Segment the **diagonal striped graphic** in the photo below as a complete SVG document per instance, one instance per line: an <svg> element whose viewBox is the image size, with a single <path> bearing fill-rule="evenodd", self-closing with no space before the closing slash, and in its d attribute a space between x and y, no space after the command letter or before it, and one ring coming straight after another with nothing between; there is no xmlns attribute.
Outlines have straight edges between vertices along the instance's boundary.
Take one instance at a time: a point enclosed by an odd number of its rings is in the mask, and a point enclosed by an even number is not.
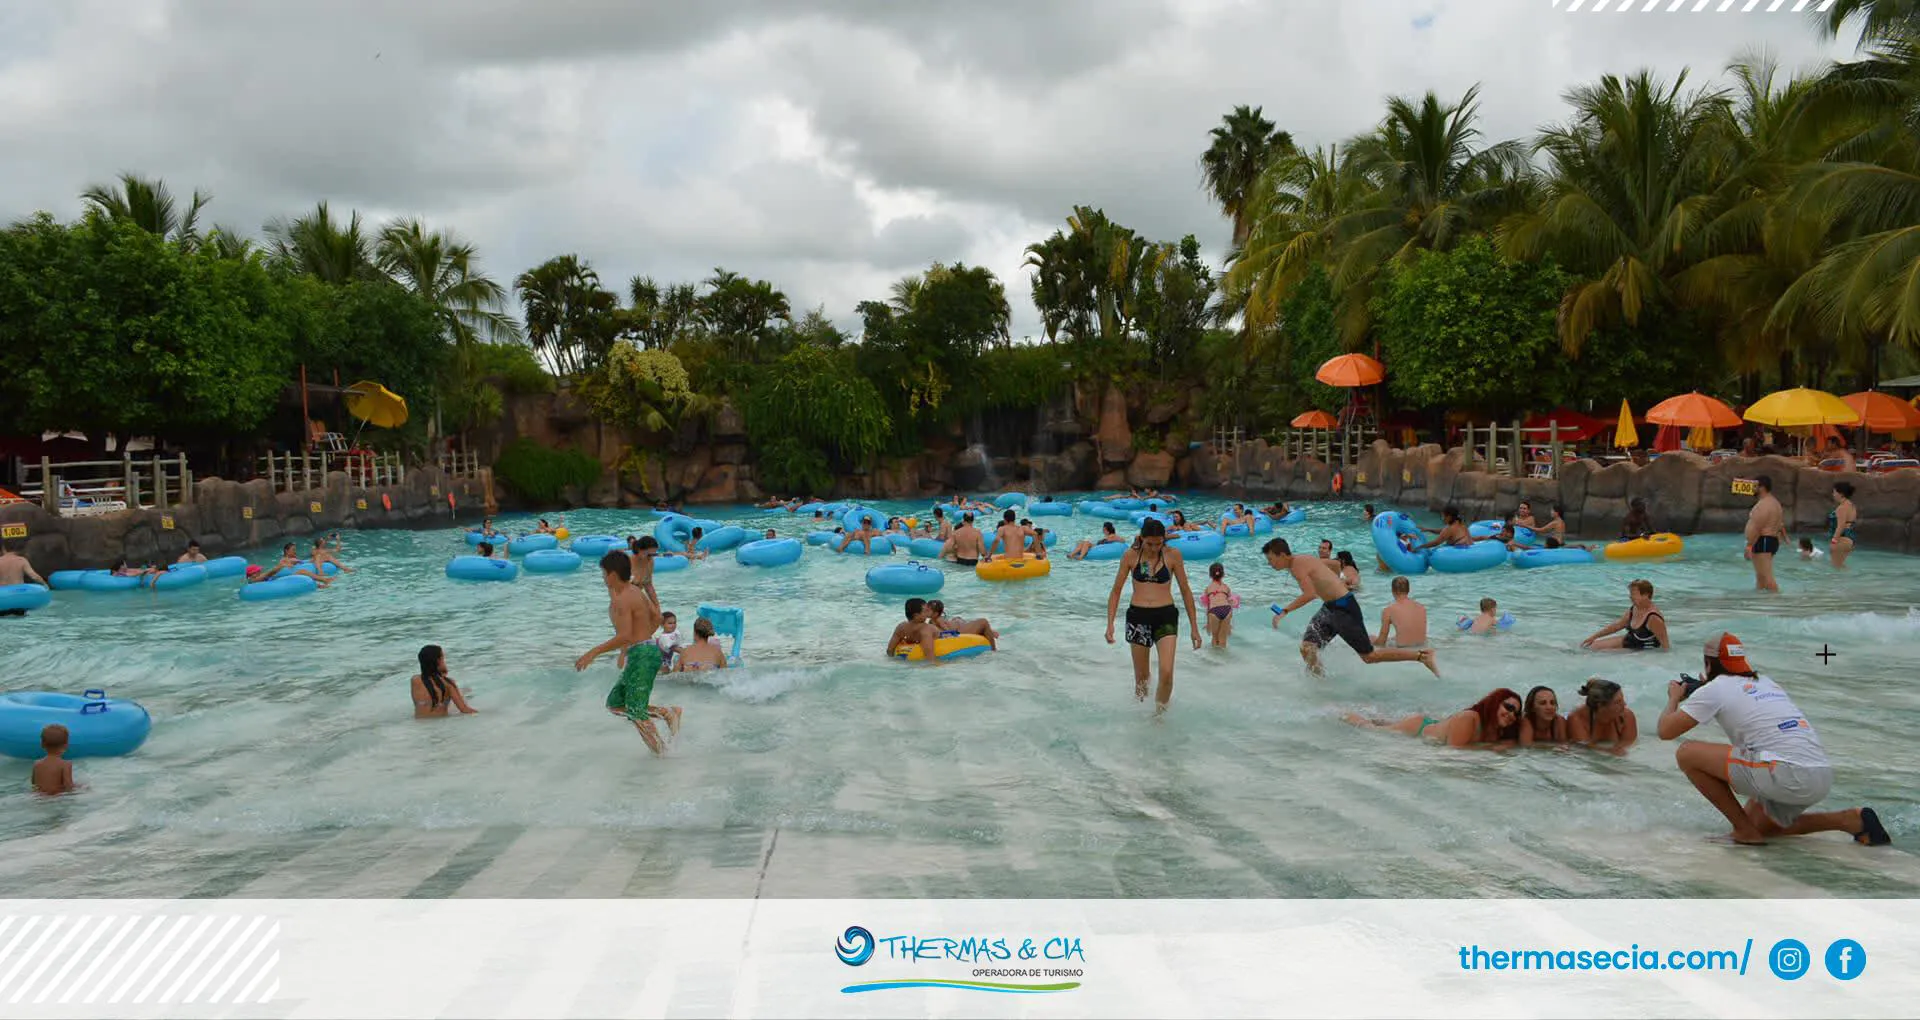
<svg viewBox="0 0 1920 1020"><path fill-rule="evenodd" d="M58 1002L96 1003L104 996L107 1004L266 1003L278 992L279 923L264 915L102 916L53 916L0 916L0 1003L44 1003L58 993Z"/></svg>
<svg viewBox="0 0 1920 1020"><path fill-rule="evenodd" d="M1775 13L1784 9L1790 12L1827 12L1836 0L1792 0L1790 8L1787 0L1552 0L1554 8L1570 13L1584 12L1601 13L1611 10L1616 13L1661 11L1674 12L1684 9L1690 12L1712 11L1716 13L1734 11L1741 13L1753 12L1765 3L1763 13Z"/></svg>

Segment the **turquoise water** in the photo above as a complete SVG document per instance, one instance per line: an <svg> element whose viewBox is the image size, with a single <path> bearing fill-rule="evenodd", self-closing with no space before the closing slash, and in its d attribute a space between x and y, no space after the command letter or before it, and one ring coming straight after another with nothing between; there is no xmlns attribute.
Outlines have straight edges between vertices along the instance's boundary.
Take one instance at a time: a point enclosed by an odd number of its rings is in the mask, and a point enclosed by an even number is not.
<svg viewBox="0 0 1920 1020"><path fill-rule="evenodd" d="M685 728L665 759L651 759L632 728L603 711L613 657L578 675L572 660L608 635L605 588L593 570L487 586L446 581L441 567L466 545L448 530L346 533L346 560L361 571L310 597L247 606L223 583L167 594L58 593L51 609L0 623L8 690L104 687L153 711L154 735L134 757L78 762L84 794L51 800L26 795L27 762L0 764L0 896L1681 896L1920 895L1916 664L1913 559L1863 550L1849 572L1783 560L1780 596L1757 596L1734 536L1694 537L1681 560L1416 577L1414 594L1431 608L1444 679L1410 663L1367 667L1336 642L1323 680L1305 675L1296 652L1305 612L1270 631L1266 604L1296 595L1291 578L1268 569L1251 539L1229 543L1227 578L1246 603L1227 651L1181 649L1173 709L1163 723L1134 701L1126 648L1102 640L1112 565L1058 561L1049 579L995 586L953 566L942 596L956 615L990 617L1004 635L1000 653L925 668L880 659L900 601L864 589L868 560L810 548L797 566L771 571L739 567L728 553L657 582L686 631L699 601L745 607L747 668L659 682L654 700L685 707ZM1684 781L1652 731L1668 678L1699 666L1694 647L1722 627L1741 635L1760 669L1783 682L1818 728L1839 770L1829 806L1876 805L1897 843L1871 852L1832 835L1746 852L1708 842L1726 826ZM1553 685L1567 709L1581 680L1596 672L1623 683L1646 738L1623 758L1576 751L1460 752L1343 725L1342 713L1435 714L1464 707L1493 686ZM1598 655L1573 647L1626 607L1625 581L1649 577L1683 654ZM1355 504L1324 504L1280 535L1352 549L1368 571L1360 599L1371 623L1389 596ZM423 643L440 643L480 715L418 722L411 718L406 682ZM1520 619L1510 634L1470 639L1447 624L1489 594ZM590 510L566 515L573 532L650 533L646 513ZM811 525L779 512L707 509L702 515L801 536ZM1069 537L1092 536L1098 521L1053 519ZM1823 641L1841 654L1822 666Z"/></svg>

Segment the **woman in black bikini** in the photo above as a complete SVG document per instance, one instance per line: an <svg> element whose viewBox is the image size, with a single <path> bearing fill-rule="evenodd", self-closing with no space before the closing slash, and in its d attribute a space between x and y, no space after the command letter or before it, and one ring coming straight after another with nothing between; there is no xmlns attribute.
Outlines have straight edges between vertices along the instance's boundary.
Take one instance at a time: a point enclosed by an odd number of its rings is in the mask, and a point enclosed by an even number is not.
<svg viewBox="0 0 1920 1020"><path fill-rule="evenodd" d="M1631 603L1628 611L1611 624L1583 641L1580 646L1598 651L1625 651L1657 650L1669 647L1667 627L1663 616L1653 602L1653 586L1649 580L1637 579L1630 582L1628 587ZM1618 637L1605 637L1617 631L1624 632Z"/></svg>
<svg viewBox="0 0 1920 1020"><path fill-rule="evenodd" d="M411 678L411 697L416 718L447 717L450 707L457 708L462 714L474 714L478 711L467 704L459 688L448 674L443 649L437 645L427 645L420 650L418 657L421 672Z"/></svg>
<svg viewBox="0 0 1920 1020"><path fill-rule="evenodd" d="M1106 640L1111 645L1115 640L1115 621L1123 588L1131 576L1133 588L1126 614L1126 641L1131 646L1136 698L1144 702L1148 694L1149 653L1157 650L1159 670L1156 697L1156 716L1167 709L1172 695L1175 652L1181 612L1172 602L1172 586L1177 581L1190 625L1193 648L1200 649L1202 640L1196 607L1181 553L1167 547L1164 525L1151 517L1142 523L1138 539L1121 559L1108 600Z"/></svg>

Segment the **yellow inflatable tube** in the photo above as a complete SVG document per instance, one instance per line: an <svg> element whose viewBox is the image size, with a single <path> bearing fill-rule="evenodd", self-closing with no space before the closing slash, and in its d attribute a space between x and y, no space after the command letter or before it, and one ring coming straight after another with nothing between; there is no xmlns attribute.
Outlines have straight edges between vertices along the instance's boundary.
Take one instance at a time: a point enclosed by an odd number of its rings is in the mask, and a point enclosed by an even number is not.
<svg viewBox="0 0 1920 1020"><path fill-rule="evenodd" d="M936 638L935 643L935 657L939 659L960 658L981 654L991 649L987 638L981 635L965 634L959 636ZM925 656L922 646L916 643L901 648L894 653L896 658L911 662L924 660Z"/></svg>
<svg viewBox="0 0 1920 1020"><path fill-rule="evenodd" d="M1033 557L1017 559L995 559L981 562L975 567L977 578L989 581L1008 581L1023 580L1047 576L1051 569L1051 560Z"/></svg>
<svg viewBox="0 0 1920 1020"><path fill-rule="evenodd" d="M1683 550L1683 540L1679 535L1671 533L1661 533L1642 539L1610 543L1604 547L1605 558L1617 560L1651 559L1668 557L1680 554Z"/></svg>

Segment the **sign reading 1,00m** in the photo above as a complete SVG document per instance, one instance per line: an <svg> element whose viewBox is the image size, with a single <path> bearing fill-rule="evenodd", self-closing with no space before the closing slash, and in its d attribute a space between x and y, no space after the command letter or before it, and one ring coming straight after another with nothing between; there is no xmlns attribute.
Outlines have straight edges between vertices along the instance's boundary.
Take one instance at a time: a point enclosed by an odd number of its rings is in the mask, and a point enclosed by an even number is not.
<svg viewBox="0 0 1920 1020"><path fill-rule="evenodd" d="M1757 483L1756 479L1734 478L1731 483L1731 494L1751 496L1757 495Z"/></svg>
<svg viewBox="0 0 1920 1020"><path fill-rule="evenodd" d="M174 517L169 514L163 514L160 519L160 522L162 530L169 531L175 530L176 525Z"/></svg>
<svg viewBox="0 0 1920 1020"><path fill-rule="evenodd" d="M310 503L310 513L318 514L323 511L322 503L318 501L314 501Z"/></svg>
<svg viewBox="0 0 1920 1020"><path fill-rule="evenodd" d="M24 523L12 523L0 526L0 538L11 539L22 539L28 536L28 526Z"/></svg>

